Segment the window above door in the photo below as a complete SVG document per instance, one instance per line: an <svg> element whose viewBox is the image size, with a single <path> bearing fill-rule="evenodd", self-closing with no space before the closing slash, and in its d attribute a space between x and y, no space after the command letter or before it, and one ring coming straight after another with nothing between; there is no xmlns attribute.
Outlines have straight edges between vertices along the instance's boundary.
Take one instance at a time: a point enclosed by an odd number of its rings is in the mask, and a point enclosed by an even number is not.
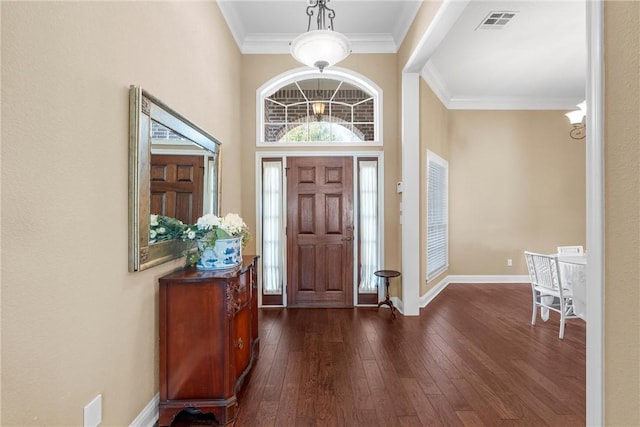
<svg viewBox="0 0 640 427"><path fill-rule="evenodd" d="M323 73L311 71L293 73L287 78L279 78L274 82L268 83L258 91L258 146L334 146L338 145L361 146L379 146L381 129L380 119L381 92L375 85L358 77L346 73L327 70Z"/></svg>

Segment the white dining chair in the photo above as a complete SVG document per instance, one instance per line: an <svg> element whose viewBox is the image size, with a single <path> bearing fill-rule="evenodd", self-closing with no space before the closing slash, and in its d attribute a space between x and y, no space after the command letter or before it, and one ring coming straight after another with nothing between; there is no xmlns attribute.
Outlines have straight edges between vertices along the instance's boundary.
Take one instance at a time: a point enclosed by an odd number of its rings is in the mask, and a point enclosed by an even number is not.
<svg viewBox="0 0 640 427"><path fill-rule="evenodd" d="M560 323L559 338L563 340L566 319L577 318L574 312L571 291L563 286L562 280L559 271L557 256L534 253L526 251L524 252L530 277L533 301L533 310L531 324L535 326L538 306L542 309L551 310L560 313Z"/></svg>
<svg viewBox="0 0 640 427"><path fill-rule="evenodd" d="M558 254L567 255L581 255L584 253L583 246L579 245L575 246L558 246L557 248L557 252Z"/></svg>

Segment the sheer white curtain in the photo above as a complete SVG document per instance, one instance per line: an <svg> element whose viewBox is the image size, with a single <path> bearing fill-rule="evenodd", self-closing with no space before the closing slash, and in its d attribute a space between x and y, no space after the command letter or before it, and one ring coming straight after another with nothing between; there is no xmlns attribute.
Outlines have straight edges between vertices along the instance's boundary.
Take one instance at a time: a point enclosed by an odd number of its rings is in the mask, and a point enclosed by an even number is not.
<svg viewBox="0 0 640 427"><path fill-rule="evenodd" d="M377 293L377 280L373 273L378 269L377 249L378 247L378 213L377 208L378 204L377 165L377 161L361 160L359 163L359 211L360 233L360 274L359 293Z"/></svg>
<svg viewBox="0 0 640 427"><path fill-rule="evenodd" d="M282 262L283 258L282 223L283 218L282 205L282 161L263 161L263 210L262 214L263 226L263 244L262 253L263 275L263 294L279 295L282 294L282 273L283 269Z"/></svg>

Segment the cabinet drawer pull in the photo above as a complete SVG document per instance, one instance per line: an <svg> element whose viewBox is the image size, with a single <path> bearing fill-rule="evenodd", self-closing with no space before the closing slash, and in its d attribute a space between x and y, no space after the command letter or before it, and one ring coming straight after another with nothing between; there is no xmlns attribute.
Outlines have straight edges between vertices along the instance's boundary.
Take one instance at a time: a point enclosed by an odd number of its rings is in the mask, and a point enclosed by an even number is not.
<svg viewBox="0 0 640 427"><path fill-rule="evenodd" d="M244 343L241 337L240 339L239 337L238 342L238 347L239 349L243 349L244 345Z"/></svg>

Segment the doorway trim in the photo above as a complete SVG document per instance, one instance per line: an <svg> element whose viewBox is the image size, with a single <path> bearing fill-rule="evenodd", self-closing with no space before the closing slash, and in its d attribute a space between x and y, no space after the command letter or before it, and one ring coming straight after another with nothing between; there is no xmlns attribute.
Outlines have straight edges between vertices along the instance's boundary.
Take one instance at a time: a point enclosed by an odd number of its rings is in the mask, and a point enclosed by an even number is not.
<svg viewBox="0 0 640 427"><path fill-rule="evenodd" d="M604 333L604 290L605 284L604 267L604 239L605 221L604 198L604 69L604 1L600 0L586 1L587 61L586 101L589 106L586 119L586 155L587 253L587 305L589 309L587 313L586 344L586 425L605 425L604 367L604 354L605 350Z"/></svg>
<svg viewBox="0 0 640 427"><path fill-rule="evenodd" d="M282 158L283 164L283 170L286 170L288 157L351 157L354 165L354 240L353 261L354 265L352 290L354 299L353 307L368 306L364 304L358 304L358 274L359 224L359 207L357 199L357 176L358 172L357 163L357 157L378 158L378 211L379 253L380 265L384 265L384 152L379 150L371 151L269 151L256 151L255 165L256 207L256 252L258 256L262 256L262 242L263 234L261 217L262 213L262 158ZM287 291L286 250L283 262L283 306L270 305L269 307L287 307ZM286 171L283 175L283 190L282 201L283 212L286 212L287 189L286 184ZM258 305L262 308L262 290L261 287L258 291ZM383 289L379 286L378 293L378 300L383 296ZM259 278L258 283L262 284L262 272L260 268L258 272Z"/></svg>

